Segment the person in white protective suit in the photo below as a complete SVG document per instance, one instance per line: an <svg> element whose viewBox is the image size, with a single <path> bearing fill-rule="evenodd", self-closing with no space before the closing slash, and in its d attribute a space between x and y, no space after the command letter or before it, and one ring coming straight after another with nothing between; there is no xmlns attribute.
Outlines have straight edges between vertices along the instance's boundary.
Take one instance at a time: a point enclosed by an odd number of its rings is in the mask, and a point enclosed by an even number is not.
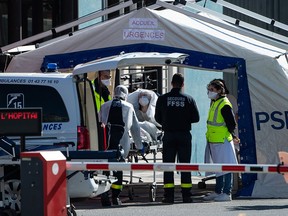
<svg viewBox="0 0 288 216"><path fill-rule="evenodd" d="M133 107L130 103L126 101L128 93L128 89L122 85L118 85L114 90L114 96L113 100L108 101L103 104L100 109L99 116L100 121L105 125L107 129L108 145L108 149L118 149L119 145L123 147L124 153L123 157L126 158L128 155L131 145L131 141L129 135L129 130L131 134L135 145L137 149L141 150L142 155L145 151L145 147L143 146L140 134L140 127ZM112 193L112 201L113 205L121 205L121 201L119 199L120 192L122 191L123 171L117 171L119 172L114 172L114 176L117 177L117 181L111 185ZM101 197L101 201L103 206L109 206L111 205L108 194L104 193Z"/></svg>
<svg viewBox="0 0 288 216"><path fill-rule="evenodd" d="M140 127L145 130L144 135L146 131L153 140L157 140L157 135L158 130L161 126L160 124L156 122L154 116L155 112L156 102L158 98L157 94L154 91L145 89L137 89L137 90L129 94L127 100L129 102L132 104L135 110L139 123Z"/></svg>

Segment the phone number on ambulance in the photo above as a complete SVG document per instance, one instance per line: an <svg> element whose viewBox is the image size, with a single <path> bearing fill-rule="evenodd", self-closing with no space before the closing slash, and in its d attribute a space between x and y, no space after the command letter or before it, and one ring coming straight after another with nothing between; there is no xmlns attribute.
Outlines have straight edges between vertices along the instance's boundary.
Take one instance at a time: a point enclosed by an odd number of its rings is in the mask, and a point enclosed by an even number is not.
<svg viewBox="0 0 288 216"><path fill-rule="evenodd" d="M59 80L52 80L36 79L27 79L29 80L25 79L0 79L0 83L12 83L21 84L30 83L43 84L47 83L52 84L52 83L54 84L58 84L59 82Z"/></svg>

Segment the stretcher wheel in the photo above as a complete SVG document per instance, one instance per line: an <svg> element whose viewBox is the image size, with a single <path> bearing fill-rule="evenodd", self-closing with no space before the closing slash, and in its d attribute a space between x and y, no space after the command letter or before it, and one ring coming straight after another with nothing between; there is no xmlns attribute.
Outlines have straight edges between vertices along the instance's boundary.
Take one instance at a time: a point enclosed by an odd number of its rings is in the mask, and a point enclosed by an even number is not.
<svg viewBox="0 0 288 216"><path fill-rule="evenodd" d="M75 210L73 209L67 209L67 216L77 216L77 214Z"/></svg>
<svg viewBox="0 0 288 216"><path fill-rule="evenodd" d="M156 200L156 184L152 184L149 189L149 201L151 202L155 202Z"/></svg>
<svg viewBox="0 0 288 216"><path fill-rule="evenodd" d="M77 214L75 210L75 208L72 204L71 206L67 208L67 216L77 216Z"/></svg>
<svg viewBox="0 0 288 216"><path fill-rule="evenodd" d="M201 189L205 189L206 187L206 183L202 181L200 182L198 182L198 188Z"/></svg>

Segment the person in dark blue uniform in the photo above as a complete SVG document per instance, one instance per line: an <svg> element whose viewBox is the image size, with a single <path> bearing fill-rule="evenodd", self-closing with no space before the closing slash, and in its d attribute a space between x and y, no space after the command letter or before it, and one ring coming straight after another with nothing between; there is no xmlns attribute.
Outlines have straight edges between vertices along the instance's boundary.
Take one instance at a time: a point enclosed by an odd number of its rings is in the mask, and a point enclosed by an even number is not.
<svg viewBox="0 0 288 216"><path fill-rule="evenodd" d="M172 82L172 90L164 95L159 96L156 105L155 116L155 120L161 125L164 132L163 143L163 149L162 154L164 163L174 163L177 155L179 163L190 163L191 158L192 136L190 132L191 128L191 124L199 121L199 112L195 100L189 95L182 93L181 90L184 85L184 78L182 74L178 73L173 75ZM174 203L174 172L164 172L164 197L162 200L163 203ZM191 179L191 172L181 172L181 189L183 201L184 203L188 203L192 202L191 195L192 182Z"/></svg>

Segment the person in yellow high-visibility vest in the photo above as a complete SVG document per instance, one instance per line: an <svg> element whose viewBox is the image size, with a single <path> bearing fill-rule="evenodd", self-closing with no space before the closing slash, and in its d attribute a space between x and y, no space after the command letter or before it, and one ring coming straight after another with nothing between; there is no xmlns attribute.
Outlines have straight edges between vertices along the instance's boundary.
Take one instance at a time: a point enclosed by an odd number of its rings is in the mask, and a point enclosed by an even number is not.
<svg viewBox="0 0 288 216"><path fill-rule="evenodd" d="M111 100L112 98L110 94L110 92L108 88L111 84L111 79L110 70L102 70L104 71L99 71L98 76L92 82L92 84L94 92L95 100L97 111L97 113L99 113L101 106L106 102ZM99 128L98 132L99 138L99 150L106 150L107 146L107 138L105 126L100 122L99 123ZM105 203L108 198L108 192L106 192L101 194L101 201L103 205L107 205ZM103 174L109 175L109 172L104 172ZM110 202L107 203L110 204Z"/></svg>
<svg viewBox="0 0 288 216"><path fill-rule="evenodd" d="M110 70L102 70L104 71L99 71L99 73L98 77L94 80L92 82L93 87L94 91L95 99L97 110L97 112L99 112L101 105L108 101L112 99L108 87L109 86L111 85L111 79Z"/></svg>
<svg viewBox="0 0 288 216"><path fill-rule="evenodd" d="M210 82L207 87L208 91L208 97L211 99L211 103L208 115L207 124L207 128L206 137L211 156L213 163L228 164L238 164L237 159L234 147L234 142L239 143L240 141L238 137L233 133L236 128L236 123L232 108L232 105L226 96L225 91L225 85L219 80L215 79ZM216 181L215 192L209 194L202 199L208 201L212 200L217 201L232 201L232 195L231 197L233 182L232 173L216 173Z"/></svg>
<svg viewBox="0 0 288 216"><path fill-rule="evenodd" d="M108 88L111 84L111 79L110 70L103 70L98 72L98 76L92 82L92 86L94 91L96 110L97 108L97 113L99 113L101 106L106 102L112 99L110 92ZM100 122L98 129L99 141L99 150L106 150L106 142L107 144L105 128Z"/></svg>

